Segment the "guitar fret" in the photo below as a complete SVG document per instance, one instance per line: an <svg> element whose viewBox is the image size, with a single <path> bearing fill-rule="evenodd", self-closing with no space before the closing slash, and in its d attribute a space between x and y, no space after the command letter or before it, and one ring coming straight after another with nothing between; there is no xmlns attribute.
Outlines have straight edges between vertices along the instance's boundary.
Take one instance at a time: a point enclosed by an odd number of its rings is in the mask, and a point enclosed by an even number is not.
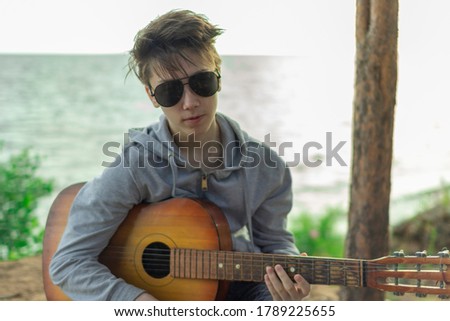
<svg viewBox="0 0 450 321"><path fill-rule="evenodd" d="M184 252L184 277L186 278L190 278L190 260L189 249L186 249L182 252Z"/></svg>
<svg viewBox="0 0 450 321"><path fill-rule="evenodd" d="M324 261L322 261L321 268L321 273L323 273L323 283L329 285L330 283L330 261L328 260Z"/></svg>
<svg viewBox="0 0 450 321"><path fill-rule="evenodd" d="M263 279L263 273L264 263L263 258L259 259L261 258L254 257L252 254L252 261L251 270L252 280L257 282Z"/></svg>
<svg viewBox="0 0 450 321"><path fill-rule="evenodd" d="M211 252L209 251L204 252L208 255L205 255L206 264L204 264L206 272L207 279L213 279L211 269L211 263L212 259L211 256Z"/></svg>
<svg viewBox="0 0 450 321"><path fill-rule="evenodd" d="M225 252L225 279L228 280L234 280L234 256L232 252Z"/></svg>
<svg viewBox="0 0 450 321"><path fill-rule="evenodd" d="M253 271L254 273L253 266L254 262L253 264L254 259L253 261L253 256L250 256L250 265L251 263L250 270L250 280L254 280L254 276Z"/></svg>
<svg viewBox="0 0 450 321"><path fill-rule="evenodd" d="M331 263L329 260L325 262L327 262L327 284L332 284L330 283L331 281L331 268L330 263Z"/></svg>
<svg viewBox="0 0 450 321"><path fill-rule="evenodd" d="M202 279L209 279L209 265L205 254L208 254L209 252L202 251L202 264L201 262L202 268Z"/></svg>
<svg viewBox="0 0 450 321"><path fill-rule="evenodd" d="M299 270L301 275L305 277L311 283L309 280L311 279L310 271L311 270L307 269L307 261L298 260L298 270Z"/></svg>
<svg viewBox="0 0 450 321"><path fill-rule="evenodd" d="M329 270L330 276L329 284L336 285L338 285L342 283L341 279L342 281L343 279L345 284L347 277L346 279L345 263L334 261L336 262L330 262Z"/></svg>
<svg viewBox="0 0 450 321"><path fill-rule="evenodd" d="M191 251L191 278L196 279L197 277L197 249L196 251L195 249Z"/></svg>
<svg viewBox="0 0 450 321"><path fill-rule="evenodd" d="M362 287L364 286L363 282L363 278L362 278L364 271L363 261L361 261L359 262L360 268L360 273L358 274L360 277L360 281L359 285Z"/></svg>
<svg viewBox="0 0 450 321"><path fill-rule="evenodd" d="M193 250L189 249L185 251L185 267L184 265L185 271L185 277L187 278L191 278L191 257L192 251Z"/></svg>
<svg viewBox="0 0 450 321"><path fill-rule="evenodd" d="M185 251L181 250L179 252L179 276L180 278L184 278L185 276L184 271L185 259L184 252Z"/></svg>
<svg viewBox="0 0 450 321"><path fill-rule="evenodd" d="M346 286L347 286L348 282L347 274L346 269L346 263L344 260L343 265L343 269L342 267L343 275L343 285Z"/></svg>
<svg viewBox="0 0 450 321"><path fill-rule="evenodd" d="M191 263L192 266L191 271L192 269L191 276L192 278L196 279L198 278L197 273L197 250L193 250L192 252Z"/></svg>
<svg viewBox="0 0 450 321"><path fill-rule="evenodd" d="M175 267L177 266L176 261L176 254L175 256L176 251L172 250L170 253L170 270L169 274L174 277L176 277L175 272Z"/></svg>
<svg viewBox="0 0 450 321"><path fill-rule="evenodd" d="M224 263L224 253L222 252L216 252L217 254L216 266L215 266L217 270L217 279L221 280L225 280L225 270L226 266Z"/></svg>
<svg viewBox="0 0 450 321"><path fill-rule="evenodd" d="M184 249L183 252L183 270L184 278L191 278L190 275L190 270L191 272L190 265L190 252L192 252L188 249Z"/></svg>
<svg viewBox="0 0 450 321"><path fill-rule="evenodd" d="M323 262L325 261L314 261L313 267L314 269L314 276L315 282L319 283L320 284L327 284L326 271L326 263Z"/></svg>
<svg viewBox="0 0 450 321"><path fill-rule="evenodd" d="M181 267L180 262L181 261L180 258L181 254L180 251L177 251L177 255L178 267L176 273L177 271L177 275L179 278L181 273L180 270L180 265Z"/></svg>
<svg viewBox="0 0 450 321"><path fill-rule="evenodd" d="M232 253L233 259L232 266L233 276L233 280L242 280L242 268L243 262L242 257L242 253L238 252L234 252L236 253Z"/></svg>
<svg viewBox="0 0 450 321"><path fill-rule="evenodd" d="M242 260L241 273L241 277L243 281L253 281L253 256L247 253L243 253L242 256Z"/></svg>
<svg viewBox="0 0 450 321"><path fill-rule="evenodd" d="M262 281L266 272L266 270L265 270L267 266L274 266L274 257L273 255L265 254L264 257L263 261L264 263L261 269L261 279Z"/></svg>
<svg viewBox="0 0 450 321"><path fill-rule="evenodd" d="M187 278L191 278L191 249L186 249L185 252L185 263L184 267L185 271L185 277Z"/></svg>
<svg viewBox="0 0 450 321"><path fill-rule="evenodd" d="M349 261L349 264L345 264L344 267L345 267L344 272L345 284L348 286L359 286L361 278L360 275L359 268L359 264L355 262Z"/></svg>
<svg viewBox="0 0 450 321"><path fill-rule="evenodd" d="M182 254L182 250L179 250L178 253L178 276L181 277L182 277L182 265L183 263L182 256L183 258Z"/></svg>
<svg viewBox="0 0 450 321"><path fill-rule="evenodd" d="M218 258L217 256L218 254L215 250L214 252L210 252L210 263L211 279L219 279L218 275L218 271L217 264Z"/></svg>
<svg viewBox="0 0 450 321"><path fill-rule="evenodd" d="M197 277L201 279L204 279L203 264L203 256L204 252L202 251L197 251Z"/></svg>
<svg viewBox="0 0 450 321"><path fill-rule="evenodd" d="M342 279L346 280L345 274L346 276L346 274L343 263L342 262L338 262L334 261L336 262L330 262L329 270L329 284L336 285L338 285L342 283Z"/></svg>
<svg viewBox="0 0 450 321"><path fill-rule="evenodd" d="M201 263L202 265L201 256L201 251L197 250L195 252L195 270L194 268L195 274L195 278L201 279L202 277L202 268Z"/></svg>

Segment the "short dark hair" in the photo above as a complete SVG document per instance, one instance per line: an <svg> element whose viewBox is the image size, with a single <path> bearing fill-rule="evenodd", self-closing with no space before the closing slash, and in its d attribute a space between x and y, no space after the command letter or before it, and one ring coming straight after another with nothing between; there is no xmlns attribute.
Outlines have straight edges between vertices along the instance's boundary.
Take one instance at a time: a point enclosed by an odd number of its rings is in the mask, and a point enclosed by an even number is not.
<svg viewBox="0 0 450 321"><path fill-rule="evenodd" d="M172 10L165 14L158 17L137 33L133 49L130 51L130 55L128 63L129 72L133 71L141 82L145 85L149 85L149 81L153 71L160 76L163 73L168 73L172 75L177 71L182 70L180 63L180 58L191 63L192 63L192 56L199 57L203 62L214 63L217 70L220 71L221 59L215 48L215 43L216 37L222 34L224 30L212 25L204 15L195 13L189 10Z"/></svg>

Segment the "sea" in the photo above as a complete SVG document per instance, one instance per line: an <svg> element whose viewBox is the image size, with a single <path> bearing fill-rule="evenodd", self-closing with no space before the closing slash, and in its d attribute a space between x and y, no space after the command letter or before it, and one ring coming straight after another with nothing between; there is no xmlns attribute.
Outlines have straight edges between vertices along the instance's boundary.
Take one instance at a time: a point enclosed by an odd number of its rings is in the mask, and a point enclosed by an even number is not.
<svg viewBox="0 0 450 321"><path fill-rule="evenodd" d="M103 163L112 160L104 151L105 144L113 142L124 144L124 135L130 128L143 127L159 119L162 111L152 106L142 86L133 74L128 74L126 54L96 55L40 54L1 54L0 59L0 139L3 145L0 155L0 161L6 161L9 156L26 148L41 158L40 176L53 180L55 188L52 194L42 200L37 211L44 223L52 201L60 190L73 183L87 181L100 174L104 168ZM335 73L330 63L316 64L304 57L270 56L223 56L222 88L219 94L219 111L237 120L242 128L258 139L267 143L285 159L291 169L293 178L294 200L293 213L307 212L321 214L328 207L348 208L352 143L353 72L350 65L346 72ZM405 89L406 82L399 81L395 123L391 203L391 222L395 223L412 216L450 182L450 129L445 103L425 104L423 100L411 98L415 94Z"/></svg>

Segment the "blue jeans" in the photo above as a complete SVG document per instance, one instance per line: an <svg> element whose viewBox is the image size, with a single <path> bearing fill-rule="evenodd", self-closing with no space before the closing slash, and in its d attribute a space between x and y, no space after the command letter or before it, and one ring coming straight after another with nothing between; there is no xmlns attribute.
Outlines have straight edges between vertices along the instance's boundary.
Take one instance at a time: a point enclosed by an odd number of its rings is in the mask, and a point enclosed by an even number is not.
<svg viewBox="0 0 450 321"><path fill-rule="evenodd" d="M226 299L228 301L272 301L273 299L265 283L249 282L231 282L228 293Z"/></svg>

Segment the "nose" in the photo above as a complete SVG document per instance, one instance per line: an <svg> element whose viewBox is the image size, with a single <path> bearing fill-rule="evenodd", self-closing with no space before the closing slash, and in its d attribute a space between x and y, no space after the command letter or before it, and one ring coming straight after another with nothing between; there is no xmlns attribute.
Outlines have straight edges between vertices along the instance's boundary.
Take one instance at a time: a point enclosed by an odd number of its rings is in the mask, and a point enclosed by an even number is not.
<svg viewBox="0 0 450 321"><path fill-rule="evenodd" d="M181 105L183 109L188 110L197 107L199 104L199 99L198 95L194 93L187 82L185 83L184 84L184 88L183 95L181 101Z"/></svg>

